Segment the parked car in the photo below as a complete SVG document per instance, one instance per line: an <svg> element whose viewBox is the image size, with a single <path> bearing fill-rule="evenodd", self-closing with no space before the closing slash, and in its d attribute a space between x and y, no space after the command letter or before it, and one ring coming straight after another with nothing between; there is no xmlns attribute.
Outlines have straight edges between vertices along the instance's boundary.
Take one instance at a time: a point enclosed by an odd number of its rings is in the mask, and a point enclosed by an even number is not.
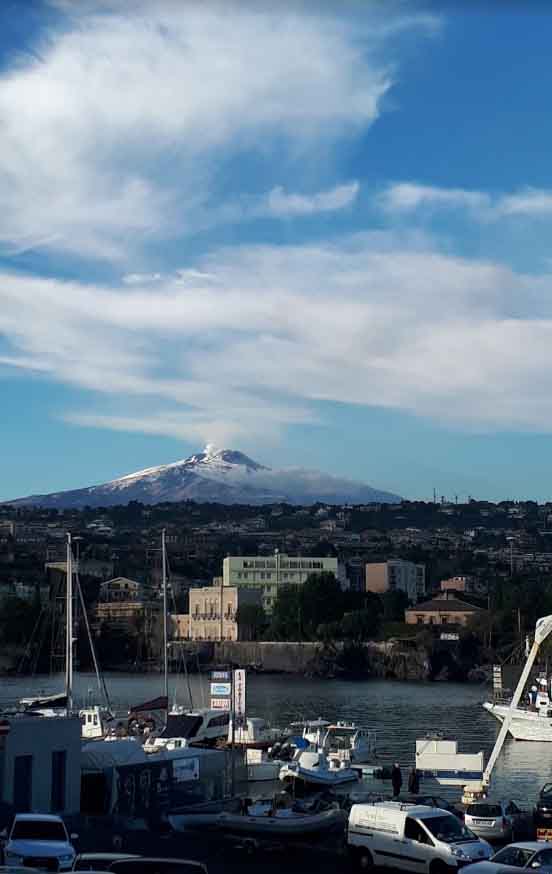
<svg viewBox="0 0 552 874"><path fill-rule="evenodd" d="M108 869L113 862L129 859L136 859L141 858L137 855L112 852L105 852L101 853L81 853L76 856L73 865L73 871L95 871L101 869Z"/></svg>
<svg viewBox="0 0 552 874"><path fill-rule="evenodd" d="M493 851L487 842L478 838L450 812L436 808L406 804L398 802L384 802L373 804L355 804L350 810L347 840L349 853L359 867L384 866L413 872L428 871L432 874L451 874L459 868L477 860L489 858Z"/></svg>
<svg viewBox="0 0 552 874"><path fill-rule="evenodd" d="M533 870L538 869L540 874L552 874L552 847L544 842L530 841L513 843L501 849L487 861L475 863L469 866L469 874L506 874L523 868Z"/></svg>
<svg viewBox="0 0 552 874"><path fill-rule="evenodd" d="M534 824L539 826L552 828L552 783L547 783L541 789L533 812Z"/></svg>
<svg viewBox="0 0 552 874"><path fill-rule="evenodd" d="M74 862L75 852L63 821L59 816L40 814L16 814L9 832L5 830L0 836L6 839L4 850L4 864L14 866L20 865L27 867L55 871L71 871ZM71 835L71 839L76 839L78 835Z"/></svg>
<svg viewBox="0 0 552 874"><path fill-rule="evenodd" d="M464 817L464 811L457 807L440 796L426 795L419 794L417 795L401 795L398 800L404 803L408 803L433 807L448 811L456 816L463 821Z"/></svg>
<svg viewBox="0 0 552 874"><path fill-rule="evenodd" d="M475 834L488 840L499 840L512 841L519 832L523 830L526 825L527 815L512 801L479 801L468 805L465 812L464 822Z"/></svg>

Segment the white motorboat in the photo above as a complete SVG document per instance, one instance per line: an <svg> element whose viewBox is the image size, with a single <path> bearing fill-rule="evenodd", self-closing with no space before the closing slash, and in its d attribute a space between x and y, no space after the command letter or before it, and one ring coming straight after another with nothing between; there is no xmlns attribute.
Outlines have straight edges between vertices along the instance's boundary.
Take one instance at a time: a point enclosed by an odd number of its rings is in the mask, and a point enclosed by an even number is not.
<svg viewBox="0 0 552 874"><path fill-rule="evenodd" d="M286 731L287 735L296 736L300 736L309 744L317 747L321 746L323 739L331 723L321 718L313 720L306 720L293 722Z"/></svg>
<svg viewBox="0 0 552 874"><path fill-rule="evenodd" d="M374 731L357 726L354 722L347 722L340 721L329 725L322 739L321 747L327 755L344 753L348 754L349 760L353 763L365 763L373 760L376 752L376 736Z"/></svg>
<svg viewBox="0 0 552 874"><path fill-rule="evenodd" d="M440 785L463 786L470 782L482 780L484 765L484 755L483 751L474 754L457 752L457 740L442 737L442 735L429 735L416 741L416 768L423 779L434 778Z"/></svg>
<svg viewBox="0 0 552 874"><path fill-rule="evenodd" d="M318 786L333 787L345 784L358 782L361 778L360 770L351 768L346 760L326 757L322 750L314 751L308 751L299 752L292 762L284 764L280 770L279 779L285 783L292 783L299 782L311 786Z"/></svg>
<svg viewBox="0 0 552 874"><path fill-rule="evenodd" d="M199 708L194 710L174 709L168 713L165 727L158 736L152 736L147 739L144 745L145 752L157 752L161 749L198 745L213 745L227 736L229 717L229 712L208 708Z"/></svg>
<svg viewBox="0 0 552 874"><path fill-rule="evenodd" d="M517 740L543 741L552 742L552 706L544 708L542 707L536 710L519 707L514 708L509 724L508 729L513 738ZM482 706L501 723L510 712L510 707L505 704L497 704L486 702Z"/></svg>

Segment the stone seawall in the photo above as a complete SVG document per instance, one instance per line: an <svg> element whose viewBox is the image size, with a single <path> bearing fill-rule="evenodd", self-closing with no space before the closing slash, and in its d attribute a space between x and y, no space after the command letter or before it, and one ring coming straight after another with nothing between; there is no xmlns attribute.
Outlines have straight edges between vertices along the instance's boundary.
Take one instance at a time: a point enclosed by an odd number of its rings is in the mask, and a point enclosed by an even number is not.
<svg viewBox="0 0 552 874"><path fill-rule="evenodd" d="M232 663L265 672L291 673L295 674L316 673L316 668L324 649L323 644L316 642L238 642L226 641L213 644L213 660L218 663Z"/></svg>
<svg viewBox="0 0 552 874"><path fill-rule="evenodd" d="M350 650L341 643L299 642L222 642L213 644L212 660L217 663L232 663L262 672L273 672L325 677L353 676L421 680L428 679L431 674L431 662L426 650L411 647L403 648L399 642L378 643L368 642Z"/></svg>

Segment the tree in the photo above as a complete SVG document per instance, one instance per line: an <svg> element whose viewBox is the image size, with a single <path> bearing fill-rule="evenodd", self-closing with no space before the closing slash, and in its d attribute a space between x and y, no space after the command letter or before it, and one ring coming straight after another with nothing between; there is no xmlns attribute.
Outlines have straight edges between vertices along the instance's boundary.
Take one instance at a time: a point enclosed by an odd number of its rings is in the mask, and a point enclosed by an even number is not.
<svg viewBox="0 0 552 874"><path fill-rule="evenodd" d="M236 618L240 635L240 639L251 641L256 641L261 639L267 624L266 615L262 606L257 604L243 604L238 609Z"/></svg>
<svg viewBox="0 0 552 874"><path fill-rule="evenodd" d="M385 621L395 621L404 622L404 611L409 605L409 599L405 592L401 590L391 590L386 592L380 597L383 604L383 617Z"/></svg>
<svg viewBox="0 0 552 874"><path fill-rule="evenodd" d="M295 585L284 585L279 587L273 609L270 631L271 638L278 640L298 640L300 636L300 614L301 608L299 587Z"/></svg>
<svg viewBox="0 0 552 874"><path fill-rule="evenodd" d="M300 614L300 632L308 639L316 639L318 626L341 620L344 611L345 601L340 585L333 573L327 572L316 574L310 574L300 590L299 600Z"/></svg>
<svg viewBox="0 0 552 874"><path fill-rule="evenodd" d="M381 605L379 611L366 609L351 613L345 614L340 624L342 637L357 643L372 639L378 634L381 624Z"/></svg>
<svg viewBox="0 0 552 874"><path fill-rule="evenodd" d="M10 596L3 602L0 614L0 639L4 645L11 645L20 646L26 644L32 633L40 612L40 606L14 596Z"/></svg>

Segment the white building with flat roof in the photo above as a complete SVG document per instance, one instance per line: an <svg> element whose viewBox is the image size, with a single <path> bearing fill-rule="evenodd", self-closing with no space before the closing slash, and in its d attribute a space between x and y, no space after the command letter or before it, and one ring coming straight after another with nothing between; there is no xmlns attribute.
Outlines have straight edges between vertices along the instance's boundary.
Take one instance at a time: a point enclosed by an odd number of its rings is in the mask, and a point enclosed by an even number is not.
<svg viewBox="0 0 552 874"><path fill-rule="evenodd" d="M250 587L261 588L263 607L266 613L271 613L277 595L278 587L284 585L302 585L310 575L326 572L333 573L343 586L342 574L338 565L338 559L334 557L314 557L290 556L276 552L270 556L227 556L223 562L223 586Z"/></svg>

